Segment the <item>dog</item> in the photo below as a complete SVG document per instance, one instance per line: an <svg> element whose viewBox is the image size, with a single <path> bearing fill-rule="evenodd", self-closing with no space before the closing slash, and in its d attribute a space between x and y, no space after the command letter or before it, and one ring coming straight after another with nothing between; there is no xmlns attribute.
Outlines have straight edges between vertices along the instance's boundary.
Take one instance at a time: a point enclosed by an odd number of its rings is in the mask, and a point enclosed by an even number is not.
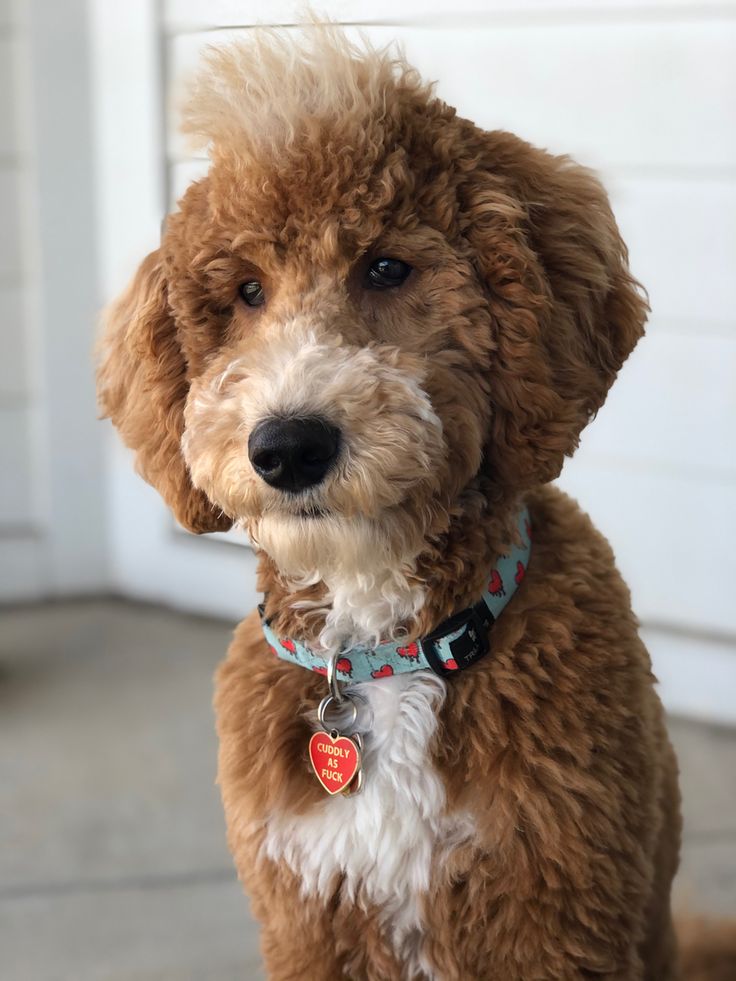
<svg viewBox="0 0 736 981"><path fill-rule="evenodd" d="M129 288L107 313L98 374L101 408L135 452L140 474L157 488L183 527L200 534L244 525L258 551L263 607L242 621L215 682L220 784L232 854L262 929L262 950L269 978L314 981L415 979L534 981L545 979L673 979L679 976L669 896L681 842L677 770L647 655L610 547L576 503L551 486L644 330L648 302L634 277L604 189L591 171L504 132L486 132L459 116L394 52L351 43L335 27L310 27L298 43L268 30L207 55L186 109L184 130L211 155L209 174L189 187L166 224L160 247L144 260Z"/></svg>

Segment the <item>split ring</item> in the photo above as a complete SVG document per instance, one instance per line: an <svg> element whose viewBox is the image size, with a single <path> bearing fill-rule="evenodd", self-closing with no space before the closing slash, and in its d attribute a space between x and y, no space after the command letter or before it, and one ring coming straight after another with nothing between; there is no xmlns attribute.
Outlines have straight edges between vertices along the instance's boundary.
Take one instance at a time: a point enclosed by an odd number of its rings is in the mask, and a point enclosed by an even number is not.
<svg viewBox="0 0 736 981"><path fill-rule="evenodd" d="M347 725L343 724L338 728L343 729L349 729L353 727L357 721L358 709L355 701L351 698L342 696L339 701L330 693L325 696L318 705L317 716L320 725L325 731L329 731L334 727L326 722L325 718L327 711L333 703L341 709L346 701L350 705L351 713L351 717Z"/></svg>

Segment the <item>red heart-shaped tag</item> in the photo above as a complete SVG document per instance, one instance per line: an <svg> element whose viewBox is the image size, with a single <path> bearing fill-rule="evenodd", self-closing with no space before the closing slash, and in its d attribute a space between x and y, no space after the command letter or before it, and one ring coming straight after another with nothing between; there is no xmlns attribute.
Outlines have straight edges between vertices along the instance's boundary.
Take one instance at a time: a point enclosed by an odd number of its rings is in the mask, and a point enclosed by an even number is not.
<svg viewBox="0 0 736 981"><path fill-rule="evenodd" d="M316 776L325 791L332 796L346 790L360 768L360 753L353 740L345 736L333 736L323 731L313 733L309 743L309 759Z"/></svg>

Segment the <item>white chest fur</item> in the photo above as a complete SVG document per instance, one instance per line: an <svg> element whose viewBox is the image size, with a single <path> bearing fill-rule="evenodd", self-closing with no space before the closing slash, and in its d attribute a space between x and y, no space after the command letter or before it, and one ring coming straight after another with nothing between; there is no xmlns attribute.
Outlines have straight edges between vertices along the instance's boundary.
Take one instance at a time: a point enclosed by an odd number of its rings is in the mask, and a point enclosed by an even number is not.
<svg viewBox="0 0 736 981"><path fill-rule="evenodd" d="M285 860L301 878L305 895L327 897L334 892L337 876L344 875L343 894L350 901L361 900L378 907L395 950L408 962L415 961L422 932L422 898L428 888L431 869L438 847L452 847L471 835L469 821L447 816L443 784L428 756L437 725L437 714L445 695L445 681L423 670L356 686L373 709L374 723L364 751L364 789L359 796L326 799L308 815L274 814L268 822L265 849L273 860Z"/></svg>

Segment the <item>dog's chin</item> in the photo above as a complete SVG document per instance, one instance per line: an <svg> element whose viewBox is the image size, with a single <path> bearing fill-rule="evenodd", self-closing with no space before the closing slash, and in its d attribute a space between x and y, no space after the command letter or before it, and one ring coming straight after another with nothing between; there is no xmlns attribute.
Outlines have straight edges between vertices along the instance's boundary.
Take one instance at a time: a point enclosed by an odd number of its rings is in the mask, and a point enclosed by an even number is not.
<svg viewBox="0 0 736 981"><path fill-rule="evenodd" d="M371 570L394 568L412 562L418 551L422 536L414 532L394 516L388 514L374 518L354 514L344 515L322 508L308 506L302 511L270 512L244 522L254 545L268 554L285 577L297 586L337 577L371 575Z"/></svg>
<svg viewBox="0 0 736 981"><path fill-rule="evenodd" d="M365 519L349 519L312 506L299 509L266 512L261 516L245 523L254 544L270 556L284 576L295 583L305 583L319 580L322 570L334 567L336 563L346 561L359 540L364 542L369 535L368 524Z"/></svg>
<svg viewBox="0 0 736 981"><path fill-rule="evenodd" d="M330 512L325 509L317 507L305 507L297 510L293 516L297 518L297 520L312 521L326 520L330 518Z"/></svg>

